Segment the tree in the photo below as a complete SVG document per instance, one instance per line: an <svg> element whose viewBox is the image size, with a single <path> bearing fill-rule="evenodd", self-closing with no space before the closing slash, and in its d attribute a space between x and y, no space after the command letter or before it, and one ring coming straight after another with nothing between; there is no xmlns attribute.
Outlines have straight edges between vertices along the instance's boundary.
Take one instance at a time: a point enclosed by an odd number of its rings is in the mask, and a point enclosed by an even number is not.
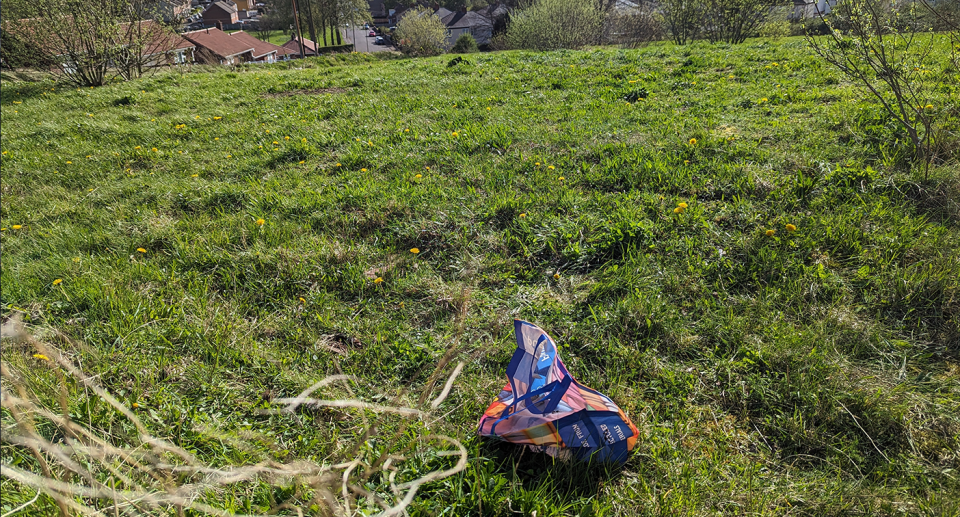
<svg viewBox="0 0 960 517"><path fill-rule="evenodd" d="M702 29L709 40L715 43L720 41L733 44L743 43L747 38L756 35L760 26L766 21L775 7L784 3L783 0L703 0L703 16Z"/></svg>
<svg viewBox="0 0 960 517"><path fill-rule="evenodd" d="M156 58L169 50L162 45L171 41L171 30L155 18L155 3L148 0L13 0L4 3L4 32L8 32L26 47L38 53L36 61L43 64L53 64L52 69L68 82L81 86L99 86L116 77L127 79L139 76L158 65L166 64L164 58Z"/></svg>
<svg viewBox="0 0 960 517"><path fill-rule="evenodd" d="M660 0L660 14L671 35L671 39L678 45L683 45L694 40L700 35L701 27L704 18L705 6L703 0Z"/></svg>
<svg viewBox="0 0 960 517"><path fill-rule="evenodd" d="M598 42L601 36L603 17L599 3L576 0L536 0L535 2L517 10L512 16L506 32L506 42L512 48L538 50L575 49Z"/></svg>
<svg viewBox="0 0 960 517"><path fill-rule="evenodd" d="M395 40L402 52L415 56L429 56L443 53L449 33L447 29L433 11L421 6L407 11L399 21L395 33Z"/></svg>
<svg viewBox="0 0 960 517"><path fill-rule="evenodd" d="M899 10L887 0L848 0L837 5L830 14L819 14L829 30L828 34L820 37L808 35L807 41L816 53L876 99L887 113L907 132L914 158L924 164L924 170L929 172L929 164L935 158L933 142L937 121L935 108L928 99L927 91L939 83L938 75L927 72L936 65L931 58L931 51L942 36L931 34L927 37L919 37L921 25L916 4L911 3L907 9Z"/></svg>
<svg viewBox="0 0 960 517"><path fill-rule="evenodd" d="M656 14L654 1L642 0L634 6L623 9L617 9L609 11L604 22L604 42L618 44L627 48L635 48L649 42L664 39L664 29L660 19Z"/></svg>

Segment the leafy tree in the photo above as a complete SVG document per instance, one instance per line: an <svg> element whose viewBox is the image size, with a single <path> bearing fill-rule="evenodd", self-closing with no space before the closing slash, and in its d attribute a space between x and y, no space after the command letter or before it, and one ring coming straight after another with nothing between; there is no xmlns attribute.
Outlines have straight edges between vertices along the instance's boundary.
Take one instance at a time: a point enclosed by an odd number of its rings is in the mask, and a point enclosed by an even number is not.
<svg viewBox="0 0 960 517"><path fill-rule="evenodd" d="M603 15L598 3L575 0L538 0L520 9L512 15L506 34L507 44L512 48L537 50L576 49L599 41L602 29Z"/></svg>
<svg viewBox="0 0 960 517"><path fill-rule="evenodd" d="M448 31L439 18L431 10L424 7L417 7L406 12L399 21L395 33L395 40L402 51L412 56L429 56L443 53L448 35Z"/></svg>

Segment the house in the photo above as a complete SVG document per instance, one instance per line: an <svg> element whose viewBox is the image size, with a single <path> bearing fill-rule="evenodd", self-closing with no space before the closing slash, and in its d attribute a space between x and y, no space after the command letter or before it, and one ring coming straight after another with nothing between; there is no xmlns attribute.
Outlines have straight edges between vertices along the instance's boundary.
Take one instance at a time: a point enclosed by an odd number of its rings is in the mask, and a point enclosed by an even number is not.
<svg viewBox="0 0 960 517"><path fill-rule="evenodd" d="M229 65L252 61L254 61L254 46L244 42L242 38L233 39L229 34L215 28L210 28L184 33L181 36L196 45L196 57L198 62L217 63Z"/></svg>
<svg viewBox="0 0 960 517"><path fill-rule="evenodd" d="M255 0L233 0L233 2L238 11L251 11L257 9Z"/></svg>
<svg viewBox="0 0 960 517"><path fill-rule="evenodd" d="M801 20L817 18L821 15L829 14L836 5L837 0L794 0L793 5L793 9L789 16L790 19L797 20Z"/></svg>
<svg viewBox="0 0 960 517"><path fill-rule="evenodd" d="M185 18L189 15L191 7L191 0L156 0L152 7L147 7L158 15L162 19L167 22L175 20L181 20Z"/></svg>
<svg viewBox="0 0 960 517"><path fill-rule="evenodd" d="M489 44L493 34L494 25L492 20L482 15L475 11L460 12L452 13L440 19L449 31L447 41L448 48L453 46L457 39L463 34L471 34L479 45L485 45Z"/></svg>
<svg viewBox="0 0 960 517"><path fill-rule="evenodd" d="M300 47L298 38L294 35L288 42L281 46L290 53L290 57L300 57ZM315 56L319 55L318 47L316 43L303 37L303 47L304 57Z"/></svg>
<svg viewBox="0 0 960 517"><path fill-rule="evenodd" d="M388 23L389 11L386 6L384 0L368 0L369 8L374 24L382 25Z"/></svg>
<svg viewBox="0 0 960 517"><path fill-rule="evenodd" d="M236 6L223 1L216 1L209 6L202 14L203 22L207 25L214 26L218 24L225 25L230 25L238 23L239 19L239 14Z"/></svg>
<svg viewBox="0 0 960 517"><path fill-rule="evenodd" d="M292 53L285 48L256 38L243 31L231 33L230 37L240 42L245 46L249 46L253 47L253 61L271 63L277 61L290 59Z"/></svg>
<svg viewBox="0 0 960 517"><path fill-rule="evenodd" d="M142 50L142 56L146 65L151 67L167 65L177 65L193 63L195 58L196 45L179 35L168 30L164 30L161 25L151 20L141 22L148 32Z"/></svg>

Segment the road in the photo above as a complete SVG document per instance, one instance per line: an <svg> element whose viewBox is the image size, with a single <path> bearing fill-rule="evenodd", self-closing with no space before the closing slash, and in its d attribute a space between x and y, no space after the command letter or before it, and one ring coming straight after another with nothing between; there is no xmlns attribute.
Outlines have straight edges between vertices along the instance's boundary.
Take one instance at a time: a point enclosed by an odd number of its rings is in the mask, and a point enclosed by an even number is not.
<svg viewBox="0 0 960 517"><path fill-rule="evenodd" d="M355 50L358 52L378 52L395 50L395 47L384 45L373 45L375 37L370 37L366 35L371 31L360 28L351 28L343 28L347 42L355 44Z"/></svg>

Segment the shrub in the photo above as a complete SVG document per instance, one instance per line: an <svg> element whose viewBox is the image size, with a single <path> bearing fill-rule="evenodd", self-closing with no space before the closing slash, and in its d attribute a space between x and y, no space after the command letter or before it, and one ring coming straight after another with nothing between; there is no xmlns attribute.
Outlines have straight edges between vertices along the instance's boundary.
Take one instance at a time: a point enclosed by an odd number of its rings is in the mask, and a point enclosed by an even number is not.
<svg viewBox="0 0 960 517"><path fill-rule="evenodd" d="M702 25L703 31L711 42L724 42L734 44L742 43L749 37L756 36L759 28L764 24L773 10L784 3L780 0L703 0L704 6Z"/></svg>
<svg viewBox="0 0 960 517"><path fill-rule="evenodd" d="M540 0L517 11L513 16L507 30L506 41L511 48L538 50L576 49L598 41L602 30L602 14L595 3L575 0Z"/></svg>
<svg viewBox="0 0 960 517"><path fill-rule="evenodd" d="M428 9L423 7L417 7L403 16L397 26L395 37L399 47L404 53L415 56L431 56L443 53L448 35L448 31L439 18Z"/></svg>
<svg viewBox="0 0 960 517"><path fill-rule="evenodd" d="M479 51L477 43L473 36L471 34L465 33L460 36L456 41L450 52L453 53L474 53Z"/></svg>
<svg viewBox="0 0 960 517"><path fill-rule="evenodd" d="M672 39L677 45L683 45L695 39L699 36L704 9L703 0L660 0L660 15L669 31Z"/></svg>

